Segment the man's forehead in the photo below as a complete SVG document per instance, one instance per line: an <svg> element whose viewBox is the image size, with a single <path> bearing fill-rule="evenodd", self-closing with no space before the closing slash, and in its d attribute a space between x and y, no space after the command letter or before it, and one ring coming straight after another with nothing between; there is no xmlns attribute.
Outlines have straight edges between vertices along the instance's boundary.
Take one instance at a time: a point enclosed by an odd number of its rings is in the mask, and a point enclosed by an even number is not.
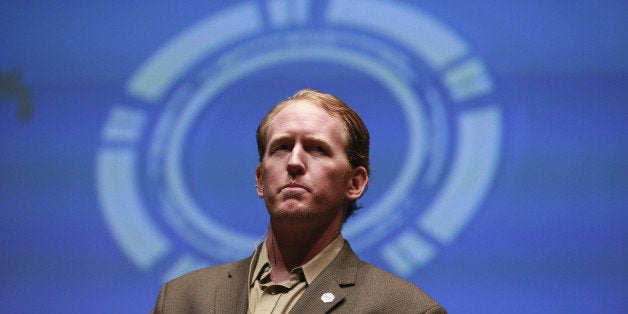
<svg viewBox="0 0 628 314"><path fill-rule="evenodd" d="M279 138L287 138L293 136L297 133L305 138L313 140L323 140L330 135L335 136L339 135L342 141L346 143L346 134L342 120L333 115L319 105L306 99L290 101L269 123L267 135L267 140L273 140Z"/></svg>
<svg viewBox="0 0 628 314"><path fill-rule="evenodd" d="M342 128L342 123L340 119L329 112L319 105L308 100L296 100L289 103L276 114L274 118L270 121L269 126L270 128L277 127L277 125L288 124L292 123L293 124L297 123L297 126L307 127L308 126L317 124L336 124Z"/></svg>

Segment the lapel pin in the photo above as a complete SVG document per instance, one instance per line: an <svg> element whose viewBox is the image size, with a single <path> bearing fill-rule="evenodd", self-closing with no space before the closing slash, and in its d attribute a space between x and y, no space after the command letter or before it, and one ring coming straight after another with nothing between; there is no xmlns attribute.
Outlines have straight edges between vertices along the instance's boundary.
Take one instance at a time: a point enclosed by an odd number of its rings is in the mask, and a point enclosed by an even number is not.
<svg viewBox="0 0 628 314"><path fill-rule="evenodd" d="M329 303L333 301L335 297L333 293L327 292L328 293L324 293L321 297L321 300L325 303Z"/></svg>

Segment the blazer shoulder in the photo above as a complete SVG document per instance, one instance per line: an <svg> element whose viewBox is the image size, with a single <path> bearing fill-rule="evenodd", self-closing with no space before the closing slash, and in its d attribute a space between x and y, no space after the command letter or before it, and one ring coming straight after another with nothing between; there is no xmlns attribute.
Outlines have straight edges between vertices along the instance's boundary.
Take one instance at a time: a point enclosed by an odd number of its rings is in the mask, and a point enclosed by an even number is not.
<svg viewBox="0 0 628 314"><path fill-rule="evenodd" d="M198 287L215 285L215 283L234 276L241 275L243 271L248 273L249 258L235 262L211 266L199 269L185 274L171 280L166 283L169 287L179 286L177 287Z"/></svg>
<svg viewBox="0 0 628 314"><path fill-rule="evenodd" d="M248 269L250 258L236 262L207 267L188 273L167 282L161 287L152 313L208 313L221 312L227 308L240 308L246 306L246 294L239 292L246 288Z"/></svg>

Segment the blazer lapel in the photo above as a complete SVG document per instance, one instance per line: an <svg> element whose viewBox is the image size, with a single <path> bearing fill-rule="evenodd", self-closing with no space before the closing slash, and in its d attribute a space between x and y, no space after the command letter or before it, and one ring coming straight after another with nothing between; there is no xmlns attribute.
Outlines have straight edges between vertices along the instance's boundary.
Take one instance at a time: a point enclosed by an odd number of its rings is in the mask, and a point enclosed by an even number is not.
<svg viewBox="0 0 628 314"><path fill-rule="evenodd" d="M334 307L346 297L345 293L340 286L335 280L334 278L320 278L325 280L325 284L314 285L314 284L308 287L292 309L290 313L326 313Z"/></svg>
<svg viewBox="0 0 628 314"><path fill-rule="evenodd" d="M321 313L326 313L336 306L342 306L338 304L345 299L346 294L342 287L351 286L355 284L357 267L359 260L345 240L344 246L335 258L308 287L292 309L290 313L308 313L312 312Z"/></svg>
<svg viewBox="0 0 628 314"><path fill-rule="evenodd" d="M258 246L252 256L235 264L233 268L228 272L227 277L223 279L223 284L221 288L217 289L214 299L215 309L216 313L248 313L248 300L251 278L253 270L251 269L257 262L260 250L260 246Z"/></svg>
<svg viewBox="0 0 628 314"><path fill-rule="evenodd" d="M226 278L222 279L222 283L215 291L214 302L215 306L214 311L216 313L247 313L248 305L248 298L249 286L247 281L248 275L248 270L251 259L249 258L236 264L233 269L228 272Z"/></svg>

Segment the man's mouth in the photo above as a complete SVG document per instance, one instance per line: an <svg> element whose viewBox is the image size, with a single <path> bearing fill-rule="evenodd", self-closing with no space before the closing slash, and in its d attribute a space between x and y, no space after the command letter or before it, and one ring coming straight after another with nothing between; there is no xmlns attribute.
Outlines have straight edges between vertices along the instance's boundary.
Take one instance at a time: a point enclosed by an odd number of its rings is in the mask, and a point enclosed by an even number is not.
<svg viewBox="0 0 628 314"><path fill-rule="evenodd" d="M309 190L304 186L296 183L290 183L285 185L280 189L283 191L295 192L298 191L305 191Z"/></svg>

